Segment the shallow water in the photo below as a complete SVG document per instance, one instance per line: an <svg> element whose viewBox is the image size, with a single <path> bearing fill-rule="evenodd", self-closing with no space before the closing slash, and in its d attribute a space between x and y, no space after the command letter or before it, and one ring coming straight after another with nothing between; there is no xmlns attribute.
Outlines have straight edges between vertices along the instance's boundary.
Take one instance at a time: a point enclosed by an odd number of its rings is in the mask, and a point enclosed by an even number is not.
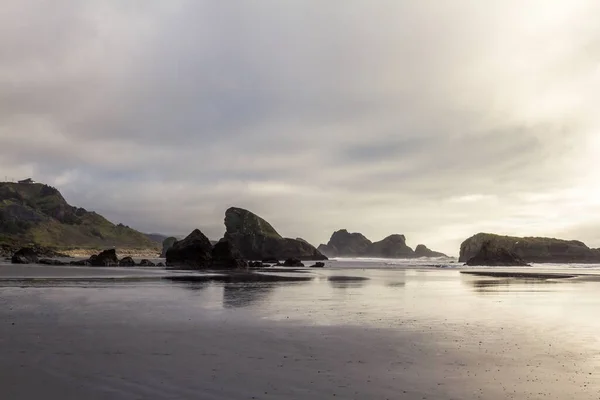
<svg viewBox="0 0 600 400"><path fill-rule="evenodd" d="M0 383L6 399L54 398L59 399L318 399L322 398L491 399L539 399L543 398L596 399L600 397L600 318L600 282L584 279L493 278L461 274L458 269L403 265L389 266L377 260L339 261L328 263L332 267L285 275L303 280L168 281L163 270L111 269L45 270L50 279L5 281L0 288ZM111 274L120 277L144 276L143 280L89 278ZM0 265L0 276L19 276L18 268L3 272ZM534 270L564 270L566 266L545 266ZM34 270L23 268L21 272L34 277ZM77 279L55 279L75 275Z"/></svg>

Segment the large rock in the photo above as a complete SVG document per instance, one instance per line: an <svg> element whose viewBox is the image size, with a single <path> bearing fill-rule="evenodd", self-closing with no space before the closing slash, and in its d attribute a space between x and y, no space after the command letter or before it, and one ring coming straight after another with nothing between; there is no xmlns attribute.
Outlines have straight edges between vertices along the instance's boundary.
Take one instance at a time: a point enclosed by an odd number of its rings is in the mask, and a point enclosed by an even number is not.
<svg viewBox="0 0 600 400"><path fill-rule="evenodd" d="M177 242L177 239L174 237L167 237L162 243L161 259L162 258L166 258L166 254L169 249Z"/></svg>
<svg viewBox="0 0 600 400"><path fill-rule="evenodd" d="M406 245L406 239L404 235L395 234L387 237L381 241L373 243L368 250L367 255L371 257L394 258L414 258L415 256L413 249Z"/></svg>
<svg viewBox="0 0 600 400"><path fill-rule="evenodd" d="M222 240L214 245L212 252L212 268L217 269L233 269L246 268L248 265L239 251L230 241Z"/></svg>
<svg viewBox="0 0 600 400"><path fill-rule="evenodd" d="M119 261L119 266L130 267L132 267L136 265L136 264L133 258L128 256L129 257L125 257Z"/></svg>
<svg viewBox="0 0 600 400"><path fill-rule="evenodd" d="M443 253L431 250L424 245L423 244L419 244L415 249L415 255L418 257L428 257L432 258L441 257L447 257L447 255Z"/></svg>
<svg viewBox="0 0 600 400"><path fill-rule="evenodd" d="M360 233L350 233L344 228L333 233L327 245L319 245L319 250L330 257L336 257L340 256L349 257L357 257L366 256L372 243L370 240Z"/></svg>
<svg viewBox="0 0 600 400"><path fill-rule="evenodd" d="M196 229L184 239L175 243L166 253L167 266L175 266L186 269L199 269L210 268L212 261L212 246L209 240L200 230Z"/></svg>
<svg viewBox="0 0 600 400"><path fill-rule="evenodd" d="M225 219L226 231L224 239L232 244L235 248L239 250L243 258L249 260L261 260L269 258L281 259L296 258L303 260L323 260L327 258L314 247L307 242L303 240L284 238L266 221L258 216L249 211L238 208L231 208L226 211Z"/></svg>
<svg viewBox="0 0 600 400"><path fill-rule="evenodd" d="M14 264L31 264L38 263L39 259L37 254L34 249L27 247L19 250L12 256L11 262Z"/></svg>
<svg viewBox="0 0 600 400"><path fill-rule="evenodd" d="M488 241L482 244L477 254L471 258L465 263L469 266L529 266L524 260L514 253L503 247L497 247L495 243Z"/></svg>
<svg viewBox="0 0 600 400"><path fill-rule="evenodd" d="M334 232L328 243L318 246L321 252L329 257L365 257L390 258L440 257L445 255L444 254L432 251L423 245L418 245L416 252L406 244L406 238L404 235L396 234L391 235L380 241L373 243L361 233L350 233L345 229Z"/></svg>
<svg viewBox="0 0 600 400"><path fill-rule="evenodd" d="M505 236L483 233L479 233L463 242L461 246L459 262L466 262L478 254L485 243L488 243L495 248L503 248L521 258L526 262L533 263L596 263L600 262L600 250L596 249L591 249L581 242L539 237L515 237Z"/></svg>
<svg viewBox="0 0 600 400"><path fill-rule="evenodd" d="M119 266L119 260L116 253L116 249L107 249L96 255L91 256L88 261L90 265L95 266Z"/></svg>

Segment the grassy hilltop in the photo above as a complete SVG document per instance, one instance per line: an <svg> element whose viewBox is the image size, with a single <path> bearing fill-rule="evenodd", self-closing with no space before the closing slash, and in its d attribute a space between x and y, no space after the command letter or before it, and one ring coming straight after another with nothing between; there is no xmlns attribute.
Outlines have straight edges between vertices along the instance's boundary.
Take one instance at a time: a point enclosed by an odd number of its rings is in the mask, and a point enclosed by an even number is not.
<svg viewBox="0 0 600 400"><path fill-rule="evenodd" d="M121 224L115 225L99 214L69 205L58 190L50 186L37 183L27 184L0 182L0 243L15 245L30 244L34 243L38 245L63 249L74 248L97 248L116 247L136 249L144 249L157 248L157 244L151 240L144 234Z"/></svg>

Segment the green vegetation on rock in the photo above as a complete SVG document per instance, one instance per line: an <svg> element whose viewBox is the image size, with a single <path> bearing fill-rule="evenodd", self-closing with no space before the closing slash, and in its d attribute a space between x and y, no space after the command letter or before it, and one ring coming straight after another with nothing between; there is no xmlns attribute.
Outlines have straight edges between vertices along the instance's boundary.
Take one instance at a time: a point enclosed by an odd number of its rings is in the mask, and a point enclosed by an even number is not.
<svg viewBox="0 0 600 400"><path fill-rule="evenodd" d="M157 244L152 242L146 235L121 224L115 225L97 213L69 205L57 189L43 184L22 184L5 182L0 184L0 243L5 243L13 246L33 243L37 245L63 249L72 248L93 248L122 247L136 249L158 248Z"/></svg>

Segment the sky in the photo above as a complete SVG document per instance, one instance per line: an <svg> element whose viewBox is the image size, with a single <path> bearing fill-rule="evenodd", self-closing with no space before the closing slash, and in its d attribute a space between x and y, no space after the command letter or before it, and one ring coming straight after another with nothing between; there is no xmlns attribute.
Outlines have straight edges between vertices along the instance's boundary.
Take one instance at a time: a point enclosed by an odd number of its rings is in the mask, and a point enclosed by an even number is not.
<svg viewBox="0 0 600 400"><path fill-rule="evenodd" d="M548 236L582 240L592 247L600 247L600 23L600 2L593 0L328 0L211 0L7 0L0 15L0 175L5 179L28 177L58 187L69 202L143 231L183 235L198 227L212 239L222 237L224 212L230 206L244 207L267 219L285 237L301 237L316 245L327 242L335 229L358 231L375 241L394 233L406 234L409 246L424 245L457 256L461 241L478 232Z"/></svg>

